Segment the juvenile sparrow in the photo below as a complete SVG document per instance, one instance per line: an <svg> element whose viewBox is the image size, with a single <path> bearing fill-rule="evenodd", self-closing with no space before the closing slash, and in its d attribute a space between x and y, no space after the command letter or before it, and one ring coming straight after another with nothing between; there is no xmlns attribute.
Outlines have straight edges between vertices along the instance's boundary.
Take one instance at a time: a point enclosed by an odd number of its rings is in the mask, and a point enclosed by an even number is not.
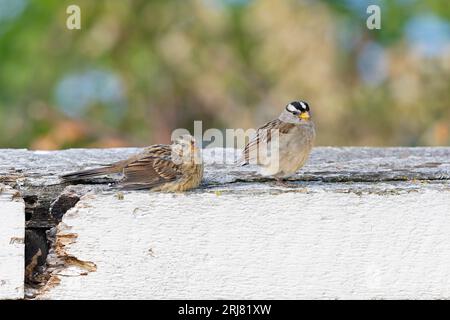
<svg viewBox="0 0 450 320"><path fill-rule="evenodd" d="M259 166L259 173L265 176L273 176L280 184L285 179L294 174L305 164L312 148L315 137L315 131L314 124L311 119L310 108L307 102L303 101L295 101L288 104L277 119L269 122L258 129L255 136L248 143L244 149L240 165L255 164Z"/></svg>
<svg viewBox="0 0 450 320"><path fill-rule="evenodd" d="M141 152L125 160L106 165L103 167L75 172L61 176L64 181L77 181L100 176L116 174L121 174L122 178L119 182L123 189L132 190L149 189L153 191L176 192L185 191L199 186L203 176L203 166L200 149L196 146L194 137L190 135L183 135L171 145L158 144L147 147Z"/></svg>

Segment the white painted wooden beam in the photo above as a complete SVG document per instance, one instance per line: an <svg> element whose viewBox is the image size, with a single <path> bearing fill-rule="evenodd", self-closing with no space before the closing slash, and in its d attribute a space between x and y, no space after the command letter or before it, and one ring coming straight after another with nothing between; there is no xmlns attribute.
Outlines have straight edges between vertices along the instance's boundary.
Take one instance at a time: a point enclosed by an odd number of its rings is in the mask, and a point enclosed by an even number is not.
<svg viewBox="0 0 450 320"><path fill-rule="evenodd" d="M25 217L25 208L24 203L18 192L0 183L0 299L22 299L24 296L24 264L25 266L24 249Z"/></svg>
<svg viewBox="0 0 450 320"><path fill-rule="evenodd" d="M122 197L106 179L98 179L95 184L65 185L59 183L58 174L126 158L138 149L77 149L51 152L3 149L0 153L0 181L17 189L25 202L28 217L27 232L35 237L27 237L27 261L32 261L36 251L42 253L31 277L45 285L37 290L27 290L27 298L52 299L136 298L141 299L287 298L336 299L350 298L391 299L403 298L414 299L450 299L450 148L314 148L308 164L293 177L294 188L281 188L267 179L258 177L253 167L236 167L231 156L226 163L217 163L223 154L233 154L235 150L205 149L205 180L199 188L185 194L165 194L145 192L124 192ZM23 215L23 202L14 202L11 195L0 202L0 213L6 216L4 208L12 206ZM1 259L0 270L10 278L13 273L2 271L5 265ZM23 256L20 269L14 269L23 278ZM47 239L54 240L54 247L47 248ZM0 256L6 247L2 242ZM12 260L7 265L18 264Z"/></svg>
<svg viewBox="0 0 450 320"><path fill-rule="evenodd" d="M65 214L57 235L58 251L69 258L65 269L54 271L51 287L40 297L47 299L345 299L450 299L450 192L429 191L395 194L364 194L311 191L290 191L271 195L260 191L240 195L234 192L212 192L184 195L151 194L144 192L125 193L122 201L113 193L85 195L75 207Z"/></svg>

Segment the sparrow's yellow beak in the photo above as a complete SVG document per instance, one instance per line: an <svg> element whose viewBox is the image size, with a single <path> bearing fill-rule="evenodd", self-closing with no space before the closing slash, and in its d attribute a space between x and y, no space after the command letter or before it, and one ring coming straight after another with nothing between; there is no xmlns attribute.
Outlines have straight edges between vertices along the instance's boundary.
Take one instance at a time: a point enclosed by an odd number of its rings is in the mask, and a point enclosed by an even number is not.
<svg viewBox="0 0 450 320"><path fill-rule="evenodd" d="M306 112L301 112L298 116L299 118L303 120L307 120L310 119L310 115L308 111L304 111Z"/></svg>

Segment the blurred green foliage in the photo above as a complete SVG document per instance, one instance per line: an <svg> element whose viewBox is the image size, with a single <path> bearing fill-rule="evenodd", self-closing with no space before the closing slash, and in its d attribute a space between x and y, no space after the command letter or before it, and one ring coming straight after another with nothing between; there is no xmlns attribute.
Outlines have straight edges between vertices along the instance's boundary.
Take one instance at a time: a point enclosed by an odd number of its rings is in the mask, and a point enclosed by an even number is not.
<svg viewBox="0 0 450 320"><path fill-rule="evenodd" d="M285 104L295 99L304 99L310 102L317 127L319 145L371 145L378 146L401 145L450 145L450 7L447 0L338 1L326 0L233 0L130 0L126 1L112 0L0 0L0 147L54 148L141 145L169 141L172 130L179 127L193 129L193 120L203 120L203 128L248 128L258 126L277 116ZM367 30L366 25L368 4L379 4L382 11L381 30ZM75 3L81 7L81 30L68 30L66 7Z"/></svg>

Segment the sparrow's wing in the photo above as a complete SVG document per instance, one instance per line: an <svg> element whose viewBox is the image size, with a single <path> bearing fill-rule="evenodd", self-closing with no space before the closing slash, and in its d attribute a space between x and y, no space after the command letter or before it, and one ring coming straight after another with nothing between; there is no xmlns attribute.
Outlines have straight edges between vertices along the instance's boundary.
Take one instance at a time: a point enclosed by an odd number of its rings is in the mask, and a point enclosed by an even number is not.
<svg viewBox="0 0 450 320"><path fill-rule="evenodd" d="M289 133L289 132L296 124L287 123L277 119L272 121L271 121L266 124L258 129L255 136L251 139L245 147L243 153L242 159L240 160L239 165L243 166L248 164L257 162L258 154L258 150L262 144L263 145L268 146L272 140L272 136L274 132L274 130L278 130L280 135Z"/></svg>
<svg viewBox="0 0 450 320"><path fill-rule="evenodd" d="M141 167L146 167L142 166L144 159L147 157L158 159L159 158L165 158L170 160L172 152L171 145L157 144L145 148L141 153L132 156L128 159L105 165L101 167L85 170L75 172L63 175L61 177L64 181L69 182L81 180L86 180L95 177L113 174L124 173L126 169L130 176L136 173L133 172L139 169ZM134 181L139 178L133 177ZM138 173L145 177L145 174ZM148 165L152 165L151 160ZM140 166L135 165L140 164Z"/></svg>
<svg viewBox="0 0 450 320"><path fill-rule="evenodd" d="M123 170L124 178L121 183L124 189L130 189L134 190L141 189L149 189L165 183L173 181L180 177L182 174L180 165L173 162L171 156L171 151L170 146L153 146L148 148L140 154L131 162L126 165Z"/></svg>

